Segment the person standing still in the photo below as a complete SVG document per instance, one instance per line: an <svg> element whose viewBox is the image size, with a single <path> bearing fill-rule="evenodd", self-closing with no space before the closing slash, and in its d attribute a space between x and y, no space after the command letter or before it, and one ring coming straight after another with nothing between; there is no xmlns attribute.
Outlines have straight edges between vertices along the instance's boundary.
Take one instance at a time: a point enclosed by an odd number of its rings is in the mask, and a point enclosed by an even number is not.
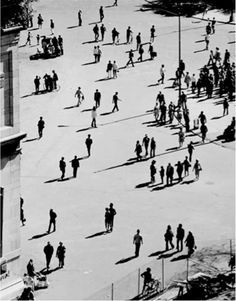
<svg viewBox="0 0 236 301"><path fill-rule="evenodd" d="M78 26L82 26L82 12L80 9L78 12Z"/></svg>
<svg viewBox="0 0 236 301"><path fill-rule="evenodd" d="M200 171L202 170L201 166L198 160L197 159L193 167L193 171L195 171L195 179L198 180L199 178Z"/></svg>
<svg viewBox="0 0 236 301"><path fill-rule="evenodd" d="M101 35L101 39L103 42L104 38L105 32L106 30L106 28L103 23L100 28Z"/></svg>
<svg viewBox="0 0 236 301"><path fill-rule="evenodd" d="M38 128L39 139L41 139L43 135L43 130L45 126L45 120L44 122L43 117L40 117L40 120L38 122L38 126L37 124Z"/></svg>
<svg viewBox="0 0 236 301"><path fill-rule="evenodd" d="M56 257L58 258L59 262L59 268L63 268L64 266L64 262L66 249L62 242L60 242L58 248L57 247Z"/></svg>
<svg viewBox="0 0 236 301"><path fill-rule="evenodd" d="M141 235L140 234L140 230L138 229L136 234L134 235L133 240L133 244L135 244L135 257L138 257L139 255L140 247L142 243L143 245L143 239Z"/></svg>
<svg viewBox="0 0 236 301"><path fill-rule="evenodd" d="M167 228L166 233L164 235L166 246L166 251L170 250L169 249L169 243L170 245L172 250L174 248L174 244L172 243L173 237L174 236L170 225L168 225Z"/></svg>
<svg viewBox="0 0 236 301"><path fill-rule="evenodd" d="M94 128L98 127L96 125L96 119L97 115L96 108L95 105L92 109L91 116L92 120L91 125L91 127L96 127Z"/></svg>
<svg viewBox="0 0 236 301"><path fill-rule="evenodd" d="M183 240L185 235L185 231L182 227L182 224L179 224L177 228L176 235L176 248L178 252L181 252L183 249Z"/></svg>
<svg viewBox="0 0 236 301"><path fill-rule="evenodd" d="M156 161L154 160L153 160L150 167L150 172L151 182L152 184L155 183L155 179L156 169L155 165Z"/></svg>
<svg viewBox="0 0 236 301"><path fill-rule="evenodd" d="M161 168L159 172L160 174L161 180L161 184L165 183L164 182L164 180L165 170L163 166L161 166Z"/></svg>
<svg viewBox="0 0 236 301"><path fill-rule="evenodd" d="M73 177L76 178L77 176L77 171L80 166L79 162L79 158L78 160L77 156L74 156L74 159L71 160L71 164L73 171Z"/></svg>
<svg viewBox="0 0 236 301"><path fill-rule="evenodd" d="M156 144L156 140L155 142L154 137L151 138L150 147L150 156L151 158L155 157Z"/></svg>
<svg viewBox="0 0 236 301"><path fill-rule="evenodd" d="M52 246L49 241L46 246L45 246L43 251L44 251L46 258L46 269L49 270L50 268L50 263L54 250L53 246Z"/></svg>
<svg viewBox="0 0 236 301"><path fill-rule="evenodd" d="M161 81L161 84L164 84L165 72L166 72L164 66L164 64L162 64L160 70L160 75L161 77L158 81L158 85Z"/></svg>
<svg viewBox="0 0 236 301"><path fill-rule="evenodd" d="M50 209L49 214L49 225L47 233L49 234L51 231L51 227L53 224L53 232L57 231L56 230L56 222L57 214L52 210L54 209Z"/></svg>
<svg viewBox="0 0 236 301"><path fill-rule="evenodd" d="M101 98L101 94L98 90L97 88L94 94L95 107L98 108L100 105Z"/></svg>
<svg viewBox="0 0 236 301"><path fill-rule="evenodd" d="M86 147L87 147L88 157L90 157L91 153L91 146L93 142L92 138L91 140L91 136L89 133L88 136L85 141Z"/></svg>
<svg viewBox="0 0 236 301"><path fill-rule="evenodd" d="M100 22L102 22L104 18L104 13L103 6L101 6L99 10Z"/></svg>
<svg viewBox="0 0 236 301"><path fill-rule="evenodd" d="M153 24L150 30L150 43L153 43L154 42L155 34L155 28Z"/></svg>
<svg viewBox="0 0 236 301"><path fill-rule="evenodd" d="M142 146L146 147L145 148L145 155L147 158L148 154L148 150L149 144L150 139L146 133L144 139L143 137Z"/></svg>
<svg viewBox="0 0 236 301"><path fill-rule="evenodd" d="M190 163L192 160L192 155L194 148L192 140L188 145L187 148L188 148L189 158Z"/></svg>
<svg viewBox="0 0 236 301"><path fill-rule="evenodd" d="M50 19L50 25L51 35L55 34L54 33L54 29L55 25L52 19Z"/></svg>
<svg viewBox="0 0 236 301"><path fill-rule="evenodd" d="M113 203L110 203L109 208L110 220L109 227L109 231L111 232L113 231L114 223L114 217L117 213L115 209L113 207Z"/></svg>
<svg viewBox="0 0 236 301"><path fill-rule="evenodd" d="M42 79L38 76L36 76L34 80L35 88L35 94L38 94L39 93L40 83L40 79Z"/></svg>
<svg viewBox="0 0 236 301"><path fill-rule="evenodd" d="M61 175L61 180L63 180L65 176L66 162L65 164L64 158L63 156L59 162L59 167L62 174Z"/></svg>
<svg viewBox="0 0 236 301"><path fill-rule="evenodd" d="M109 208L105 208L105 228L106 232L109 232L110 222L110 215Z"/></svg>
<svg viewBox="0 0 236 301"><path fill-rule="evenodd" d="M227 98L224 98L223 103L223 116L224 116L229 114L228 107L229 109L229 104Z"/></svg>

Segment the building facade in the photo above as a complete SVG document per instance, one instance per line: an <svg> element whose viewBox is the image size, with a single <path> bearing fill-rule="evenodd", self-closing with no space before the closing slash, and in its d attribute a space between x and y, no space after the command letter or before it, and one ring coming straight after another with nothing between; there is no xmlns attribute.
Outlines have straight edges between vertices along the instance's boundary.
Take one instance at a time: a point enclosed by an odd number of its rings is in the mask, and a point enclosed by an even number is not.
<svg viewBox="0 0 236 301"><path fill-rule="evenodd" d="M14 298L22 287L22 278L20 274L20 196L20 142L27 134L20 132L19 83L18 48L19 35L21 28L20 26L2 30L1 35L1 50L0 73L0 92L1 108L0 131L1 161L0 186L0 279L0 300Z"/></svg>

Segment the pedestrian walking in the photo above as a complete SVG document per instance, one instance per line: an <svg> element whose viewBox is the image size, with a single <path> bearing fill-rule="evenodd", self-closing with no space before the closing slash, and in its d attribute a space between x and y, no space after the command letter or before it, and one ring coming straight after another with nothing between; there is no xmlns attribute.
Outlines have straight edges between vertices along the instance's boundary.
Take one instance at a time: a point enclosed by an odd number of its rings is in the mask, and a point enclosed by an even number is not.
<svg viewBox="0 0 236 301"><path fill-rule="evenodd" d="M51 18L50 21L50 25L51 35L55 34L54 33L54 29L55 25L53 20Z"/></svg>
<svg viewBox="0 0 236 301"><path fill-rule="evenodd" d="M82 26L82 12L80 9L78 12L78 26Z"/></svg>
<svg viewBox="0 0 236 301"><path fill-rule="evenodd" d="M185 240L186 247L188 248L188 255L189 257L193 254L195 249L196 249L195 240L193 235L191 231L189 231L187 236Z"/></svg>
<svg viewBox="0 0 236 301"><path fill-rule="evenodd" d="M59 268L63 268L64 266L64 262L66 249L62 242L59 242L59 245L57 249L56 256L58 258L59 262Z"/></svg>
<svg viewBox="0 0 236 301"><path fill-rule="evenodd" d="M114 92L116 93L113 95L112 103L114 103L114 106L112 110L112 113L116 111L115 110L119 111L118 105L118 101L120 101L122 100L118 98L118 92Z"/></svg>
<svg viewBox="0 0 236 301"><path fill-rule="evenodd" d="M108 75L107 79L108 78L109 80L112 76L112 71L113 65L110 60L107 65L107 67L106 71Z"/></svg>
<svg viewBox="0 0 236 301"><path fill-rule="evenodd" d="M139 140L138 142L137 140L136 145L134 152L136 153L137 157L137 161L141 161L142 157L141 155L142 151L142 145L141 147Z"/></svg>
<svg viewBox="0 0 236 301"><path fill-rule="evenodd" d="M99 46L97 46L97 62L100 62L101 57L102 53L102 52Z"/></svg>
<svg viewBox="0 0 236 301"><path fill-rule="evenodd" d="M59 162L59 167L62 174L61 175L61 180L63 180L65 176L66 162L65 164L64 158L63 156Z"/></svg>
<svg viewBox="0 0 236 301"><path fill-rule="evenodd" d="M143 245L143 239L141 235L140 234L140 230L138 229L136 234L134 235L133 240L133 244L135 244L135 256L138 257L139 255L140 247L142 243Z"/></svg>
<svg viewBox="0 0 236 301"><path fill-rule="evenodd" d="M139 61L139 59L141 63L143 60L143 56L144 50L142 44L141 44L138 51L139 52L139 56L137 60Z"/></svg>
<svg viewBox="0 0 236 301"><path fill-rule="evenodd" d="M77 169L80 167L79 160L76 155L75 157L74 155L74 159L71 160L71 164L73 171L73 177L76 178L77 176Z"/></svg>
<svg viewBox="0 0 236 301"><path fill-rule="evenodd" d="M104 18L104 13L103 6L101 6L99 10L100 22L102 22Z"/></svg>
<svg viewBox="0 0 236 301"><path fill-rule="evenodd" d="M211 34L211 24L209 21L206 27L206 34L209 35Z"/></svg>
<svg viewBox="0 0 236 301"><path fill-rule="evenodd" d="M229 110L229 103L226 97L225 97L223 101L223 116L230 114L229 113L228 108Z"/></svg>
<svg viewBox="0 0 236 301"><path fill-rule="evenodd" d="M52 209L50 209L49 214L49 225L47 233L50 233L51 231L51 226L53 226L53 232L57 231L56 230L56 220L57 216L56 212Z"/></svg>
<svg viewBox="0 0 236 301"><path fill-rule="evenodd" d="M38 94L39 92L40 85L40 81L41 77L37 76L36 76L34 80L35 90L35 94Z"/></svg>
<svg viewBox="0 0 236 301"><path fill-rule="evenodd" d="M58 77L57 72L56 74L55 70L52 70L52 75L53 89L57 89L57 85Z"/></svg>
<svg viewBox="0 0 236 301"><path fill-rule="evenodd" d="M116 61L114 61L112 67L113 73L113 77L114 79L117 78L117 74L119 71L119 69L117 65Z"/></svg>
<svg viewBox="0 0 236 301"><path fill-rule="evenodd" d="M82 91L81 92L81 87L78 87L77 91L75 92L75 96L73 97L77 97L78 100L77 105L78 107L82 102L83 99L84 101L84 95Z"/></svg>
<svg viewBox="0 0 236 301"><path fill-rule="evenodd" d="M130 44L131 42L132 31L130 26L129 25L126 31L126 44Z"/></svg>
<svg viewBox="0 0 236 301"><path fill-rule="evenodd" d="M205 37L206 48L204 49L208 50L209 49L210 37L207 33Z"/></svg>
<svg viewBox="0 0 236 301"><path fill-rule="evenodd" d="M94 94L95 107L98 108L100 106L101 98L101 94L97 88Z"/></svg>
<svg viewBox="0 0 236 301"><path fill-rule="evenodd" d="M215 27L216 21L214 16L211 22L211 31L213 35L215 32Z"/></svg>
<svg viewBox="0 0 236 301"><path fill-rule="evenodd" d="M40 13L37 18L38 19L37 24L38 22L38 28L41 29L42 27L43 21L44 21Z"/></svg>
<svg viewBox="0 0 236 301"><path fill-rule="evenodd" d="M192 155L194 148L192 140L187 146L189 155L189 160L191 163L192 159Z"/></svg>
<svg viewBox="0 0 236 301"><path fill-rule="evenodd" d="M136 37L136 50L139 50L139 48L141 44L141 34L140 31Z"/></svg>
<svg viewBox="0 0 236 301"><path fill-rule="evenodd" d="M152 160L152 162L150 166L150 176L152 185L154 182L155 184L155 182L156 166L155 168L156 161L154 160Z"/></svg>
<svg viewBox="0 0 236 301"><path fill-rule="evenodd" d="M201 165L200 164L198 160L197 159L193 167L193 171L195 172L195 179L198 180L199 179L200 171L202 171Z"/></svg>
<svg viewBox="0 0 236 301"><path fill-rule="evenodd" d="M201 111L201 112L198 118L199 118L200 121L202 125L206 123L207 121L206 117L203 111Z"/></svg>
<svg viewBox="0 0 236 301"><path fill-rule="evenodd" d="M26 42L25 46L26 44L27 46L28 42L31 47L31 41L32 35L30 31L28 31L28 33Z"/></svg>
<svg viewBox="0 0 236 301"><path fill-rule="evenodd" d="M126 68L129 64L133 64L132 65L134 68L134 64L133 60L134 54L132 48L129 52L129 59L126 65Z"/></svg>
<svg viewBox="0 0 236 301"><path fill-rule="evenodd" d="M159 113L159 109L157 104L156 104L153 110L154 117L156 122L158 123Z"/></svg>
<svg viewBox="0 0 236 301"><path fill-rule="evenodd" d="M36 35L37 45L39 45L40 41L40 35L38 34Z"/></svg>
<svg viewBox="0 0 236 301"><path fill-rule="evenodd" d="M153 43L154 42L155 34L155 28L153 24L150 30L150 42Z"/></svg>
<svg viewBox="0 0 236 301"><path fill-rule="evenodd" d="M156 145L156 140L155 142L154 137L151 138L150 147L150 156L151 158L155 157Z"/></svg>
<svg viewBox="0 0 236 301"><path fill-rule="evenodd" d="M93 28L94 36L95 36L95 40L97 43L99 36L99 29L97 23Z"/></svg>
<svg viewBox="0 0 236 301"><path fill-rule="evenodd" d="M178 182L181 182L182 180L183 165L179 160L176 165L175 163L175 166L177 166L176 170L178 177Z"/></svg>
<svg viewBox="0 0 236 301"><path fill-rule="evenodd" d="M90 157L91 153L91 148L93 141L91 138L91 136L89 133L88 136L85 141L86 147L87 147L88 157Z"/></svg>
<svg viewBox="0 0 236 301"><path fill-rule="evenodd" d="M161 184L165 183L164 182L164 179L165 171L163 166L161 166L161 168L159 172L161 180Z"/></svg>
<svg viewBox="0 0 236 301"><path fill-rule="evenodd" d="M178 134L179 138L179 147L180 149L183 145L185 139L185 135L183 131L182 127L181 127Z"/></svg>
<svg viewBox="0 0 236 301"><path fill-rule="evenodd" d="M182 224L179 224L177 228L176 235L176 248L178 252L181 252L183 249L183 242L185 234L185 230L182 228Z"/></svg>
<svg viewBox="0 0 236 301"><path fill-rule="evenodd" d="M173 236L174 236L170 225L168 225L167 228L166 233L164 235L166 247L166 249L164 250L168 251L169 249L169 243L170 245L172 250L174 247L174 245L172 241L173 240Z"/></svg>
<svg viewBox="0 0 236 301"><path fill-rule="evenodd" d="M50 264L51 260L54 250L53 246L52 246L49 241L46 246L45 246L43 250L45 254L46 258L46 269L49 270L50 268Z"/></svg>
<svg viewBox="0 0 236 301"><path fill-rule="evenodd" d="M148 150L150 139L146 133L145 135L142 142L142 146L146 147L145 148L145 155L147 158L148 154Z"/></svg>
<svg viewBox="0 0 236 301"><path fill-rule="evenodd" d="M158 81L158 85L159 83L164 84L165 73L166 71L164 67L164 64L162 64L160 70L160 75L161 77L162 78L158 79L157 83Z"/></svg>
<svg viewBox="0 0 236 301"><path fill-rule="evenodd" d="M102 42L104 39L105 34L106 30L106 27L104 25L103 23L100 27L101 37Z"/></svg>
<svg viewBox="0 0 236 301"><path fill-rule="evenodd" d="M111 232L113 231L114 223L114 218L117 213L113 206L113 203L110 203L109 208L110 219L109 224L109 231Z"/></svg>
<svg viewBox="0 0 236 301"><path fill-rule="evenodd" d="M184 81L186 84L187 90L189 87L191 82L191 78L188 71L187 73L186 71L186 73Z"/></svg>
<svg viewBox="0 0 236 301"><path fill-rule="evenodd" d="M204 143L206 138L206 134L208 130L206 125L204 124L202 124L200 128L201 133L202 137L202 142Z"/></svg>
<svg viewBox="0 0 236 301"><path fill-rule="evenodd" d="M118 0L115 0L113 4L113 6L118 6L118 2L117 4Z"/></svg>
<svg viewBox="0 0 236 301"><path fill-rule="evenodd" d="M98 53L97 46L94 46L93 52L94 58L94 62L97 63L98 61Z"/></svg>
<svg viewBox="0 0 236 301"><path fill-rule="evenodd" d="M38 126L38 131L39 139L41 139L43 135L43 130L45 126L45 120L44 122L43 117L40 117L40 121L39 119L37 126Z"/></svg>
<svg viewBox="0 0 236 301"><path fill-rule="evenodd" d="M24 201L22 197L20 197L20 220L22 224L22 226L24 226L26 221L24 214L24 210L23 207Z"/></svg>
<svg viewBox="0 0 236 301"><path fill-rule="evenodd" d="M97 125L96 127L96 122L97 114L95 105L92 109L91 116L92 118L91 127L95 127L96 129Z"/></svg>
<svg viewBox="0 0 236 301"><path fill-rule="evenodd" d="M191 165L189 161L187 156L186 155L185 159L182 164L183 164L184 170L184 176L188 176L189 174L189 169L191 166Z"/></svg>
<svg viewBox="0 0 236 301"><path fill-rule="evenodd" d="M166 184L167 186L172 185L173 182L174 168L171 164L172 163L168 163L168 165L166 169Z"/></svg>

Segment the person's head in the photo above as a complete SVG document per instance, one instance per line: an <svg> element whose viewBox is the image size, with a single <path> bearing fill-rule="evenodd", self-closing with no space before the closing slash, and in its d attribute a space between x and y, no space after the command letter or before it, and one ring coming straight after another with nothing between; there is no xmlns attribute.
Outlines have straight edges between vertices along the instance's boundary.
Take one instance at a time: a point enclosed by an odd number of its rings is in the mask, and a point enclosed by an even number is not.
<svg viewBox="0 0 236 301"><path fill-rule="evenodd" d="M96 107L94 105L92 110L95 111L96 109Z"/></svg>
<svg viewBox="0 0 236 301"><path fill-rule="evenodd" d="M115 92L116 95L118 95L118 92Z"/></svg>
<svg viewBox="0 0 236 301"><path fill-rule="evenodd" d="M152 160L152 164L155 164L157 162L154 160Z"/></svg>
<svg viewBox="0 0 236 301"><path fill-rule="evenodd" d="M80 88L82 87L78 87L78 90L82 89Z"/></svg>
<svg viewBox="0 0 236 301"><path fill-rule="evenodd" d="M140 232L139 228L138 230L137 228L137 234L141 233Z"/></svg>
<svg viewBox="0 0 236 301"><path fill-rule="evenodd" d="M146 270L148 271L146 272L150 272L151 270L152 269L148 267Z"/></svg>
<svg viewBox="0 0 236 301"><path fill-rule="evenodd" d="M188 158L188 156L185 156L186 161Z"/></svg>
<svg viewBox="0 0 236 301"><path fill-rule="evenodd" d="M164 68L164 64L162 64L163 69Z"/></svg>
<svg viewBox="0 0 236 301"><path fill-rule="evenodd" d="M42 118L44 117L40 117L40 120L44 119Z"/></svg>
<svg viewBox="0 0 236 301"><path fill-rule="evenodd" d="M62 246L64 244L61 242L59 242L59 245Z"/></svg>
<svg viewBox="0 0 236 301"><path fill-rule="evenodd" d="M164 169L163 165L162 167L161 165L161 169Z"/></svg>
<svg viewBox="0 0 236 301"><path fill-rule="evenodd" d="M64 157L62 157L61 160L64 160Z"/></svg>
<svg viewBox="0 0 236 301"><path fill-rule="evenodd" d="M92 135L88 134L88 138L92 137L90 136Z"/></svg>
<svg viewBox="0 0 236 301"><path fill-rule="evenodd" d="M113 203L110 203L109 207L110 206L111 209L113 207Z"/></svg>
<svg viewBox="0 0 236 301"><path fill-rule="evenodd" d="M198 163L199 162L196 158L196 163Z"/></svg>
<svg viewBox="0 0 236 301"><path fill-rule="evenodd" d="M29 261L30 264L33 264L33 260L31 258Z"/></svg>
<svg viewBox="0 0 236 301"><path fill-rule="evenodd" d="M139 141L137 141L136 144L139 144Z"/></svg>
<svg viewBox="0 0 236 301"><path fill-rule="evenodd" d="M94 49L98 48L96 47L98 46L94 46Z"/></svg>
<svg viewBox="0 0 236 301"><path fill-rule="evenodd" d="M171 226L169 224L167 227L167 230L170 230L171 228Z"/></svg>
<svg viewBox="0 0 236 301"><path fill-rule="evenodd" d="M115 64L116 62L117 61L112 62Z"/></svg>
<svg viewBox="0 0 236 301"><path fill-rule="evenodd" d="M52 213L53 211L53 209L49 209L51 210L48 212Z"/></svg>
<svg viewBox="0 0 236 301"><path fill-rule="evenodd" d="M179 224L179 228L182 228L182 224ZM186 158L187 158L187 157L186 156Z"/></svg>
<svg viewBox="0 0 236 301"><path fill-rule="evenodd" d="M109 211L109 208L106 207L105 210L106 212Z"/></svg>
<svg viewBox="0 0 236 301"><path fill-rule="evenodd" d="M50 245L50 242L48 242L47 245Z"/></svg>
<svg viewBox="0 0 236 301"><path fill-rule="evenodd" d="M77 156L75 154L74 159L77 159Z"/></svg>

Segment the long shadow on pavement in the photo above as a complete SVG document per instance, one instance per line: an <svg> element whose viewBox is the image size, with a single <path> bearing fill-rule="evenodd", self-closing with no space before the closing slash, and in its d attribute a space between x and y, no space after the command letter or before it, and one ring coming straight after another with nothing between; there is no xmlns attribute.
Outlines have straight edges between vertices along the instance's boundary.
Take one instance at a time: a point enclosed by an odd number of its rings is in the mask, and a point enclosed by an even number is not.
<svg viewBox="0 0 236 301"><path fill-rule="evenodd" d="M173 261L178 261L183 260L189 258L189 255L187 254L183 255L181 255L170 260L170 261L175 262Z"/></svg>
<svg viewBox="0 0 236 301"><path fill-rule="evenodd" d="M94 61L92 62L90 62L82 64L82 66L90 65L95 64L97 63Z"/></svg>
<svg viewBox="0 0 236 301"><path fill-rule="evenodd" d="M23 142L23 143L30 142L37 140L39 140L38 136L37 138L28 139L24 141Z"/></svg>
<svg viewBox="0 0 236 301"><path fill-rule="evenodd" d="M42 269L40 272L41 274L46 275L50 274L62 268L60 267L55 267L57 268L47 270L46 268Z"/></svg>
<svg viewBox="0 0 236 301"><path fill-rule="evenodd" d="M161 254L157 259L157 260L160 259L164 258L168 258L178 253L177 249L176 251L175 251L171 253L165 254Z"/></svg>
<svg viewBox="0 0 236 301"><path fill-rule="evenodd" d="M135 186L135 188L140 188L147 187L151 182L150 181L148 182L142 183Z"/></svg>
<svg viewBox="0 0 236 301"><path fill-rule="evenodd" d="M72 106L64 107L64 110L69 109L75 108L79 106L75 105L74 105Z"/></svg>
<svg viewBox="0 0 236 301"><path fill-rule="evenodd" d="M168 251L166 250L161 250L163 251L158 251L150 254L148 257L158 256Z"/></svg>
<svg viewBox="0 0 236 301"><path fill-rule="evenodd" d="M138 257L135 256L130 256L132 257L124 258L115 263L117 265L118 264L122 264L134 259Z"/></svg>
<svg viewBox="0 0 236 301"><path fill-rule="evenodd" d="M87 41L82 43L82 44L86 44L97 43L99 41L92 40L91 41Z"/></svg>
<svg viewBox="0 0 236 301"><path fill-rule="evenodd" d="M92 127L87 127L89 128L80 129L75 132L79 132L86 131L92 129Z"/></svg>
<svg viewBox="0 0 236 301"><path fill-rule="evenodd" d="M100 116L104 116L112 114L112 111L109 112L101 113Z"/></svg>
<svg viewBox="0 0 236 301"><path fill-rule="evenodd" d="M96 233L86 237L84 238L87 239L99 236L108 234L110 233L106 231L103 231Z"/></svg>
<svg viewBox="0 0 236 301"><path fill-rule="evenodd" d="M75 26L70 26L66 28L69 29L75 28L80 26L77 25L73 25Z"/></svg>
<svg viewBox="0 0 236 301"><path fill-rule="evenodd" d="M102 78L98 80L94 81L97 82L105 81L110 80L115 78L109 78L105 77L107 78Z"/></svg>
<svg viewBox="0 0 236 301"><path fill-rule="evenodd" d="M186 184L190 184L195 182L195 179L191 179L193 180L187 180L180 183L181 185Z"/></svg>
<svg viewBox="0 0 236 301"><path fill-rule="evenodd" d="M32 236L30 239L27 240L31 240L36 239L43 237L47 235L49 235L49 233L48 232L44 232L44 233Z"/></svg>

